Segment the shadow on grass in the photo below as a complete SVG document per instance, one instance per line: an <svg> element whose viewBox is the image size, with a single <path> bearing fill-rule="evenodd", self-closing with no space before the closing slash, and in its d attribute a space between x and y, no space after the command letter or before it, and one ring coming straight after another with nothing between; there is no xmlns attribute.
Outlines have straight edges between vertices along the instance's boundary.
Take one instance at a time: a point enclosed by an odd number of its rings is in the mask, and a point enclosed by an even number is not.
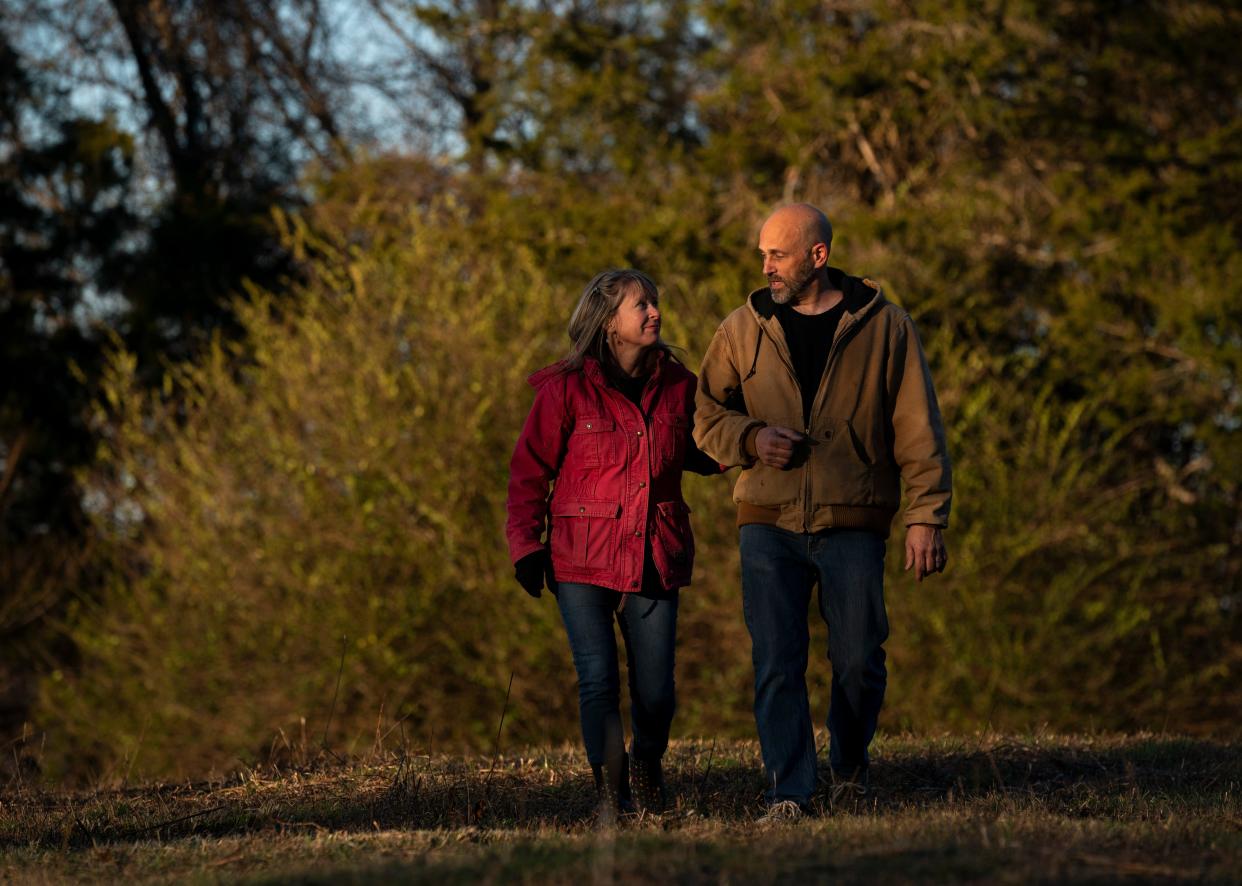
<svg viewBox="0 0 1242 886"><path fill-rule="evenodd" d="M899 749L876 762L876 799L883 805L903 806L1001 795L1030 798L1049 811L1064 814L1110 814L1110 807L1131 807L1135 801L1173 803L1188 810L1216 805L1242 783L1242 749L1236 744L1184 738L1142 737L1126 739L1060 739L963 743L903 752Z"/></svg>
<svg viewBox="0 0 1242 886"><path fill-rule="evenodd" d="M595 800L590 774L576 754L496 759L424 757L378 764L256 774L213 785L170 785L84 794L24 790L0 796L0 846L57 850L150 840L161 841L258 833L353 832L382 830L501 829L581 831L588 826ZM1057 815L1132 818L1209 809L1237 795L1242 779L1242 748L1237 744L1166 737L1062 738L1040 739L887 739L878 744L872 770L872 795L847 810L834 805L828 784L816 799L821 811L882 816L935 807L963 811L1006 803ZM683 742L673 745L666 760L671 812L667 821L747 822L760 811L764 777L756 743L712 744Z"/></svg>
<svg viewBox="0 0 1242 886"><path fill-rule="evenodd" d="M973 881L996 871L1001 860L996 853L967 851L955 846L858 853L830 845L802 845L800 851L774 854L743 843L662 840L651 836L628 836L613 843L581 841L575 844L538 842L486 847L476 854L424 863L390 861L382 864L322 866L251 879L251 883L312 884L367 883L421 884L490 883L678 883L734 881L769 883L898 883L954 880Z"/></svg>

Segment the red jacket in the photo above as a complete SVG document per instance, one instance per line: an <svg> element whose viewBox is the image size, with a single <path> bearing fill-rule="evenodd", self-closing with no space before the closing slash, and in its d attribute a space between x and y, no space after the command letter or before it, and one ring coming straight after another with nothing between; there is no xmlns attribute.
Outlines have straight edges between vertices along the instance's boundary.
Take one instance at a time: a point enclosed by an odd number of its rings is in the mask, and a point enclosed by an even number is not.
<svg viewBox="0 0 1242 886"><path fill-rule="evenodd" d="M641 590L646 546L650 535L652 560L666 591L689 584L692 572L694 547L688 508L680 494L683 466L706 474L722 470L701 454L690 438L696 386L696 376L665 352L659 352L656 366L642 393L642 410L606 381L600 362L588 356L580 370L566 370L558 363L540 370L528 379L538 392L511 458L506 533L512 562L543 548L545 525L556 581L586 583L626 592Z"/></svg>

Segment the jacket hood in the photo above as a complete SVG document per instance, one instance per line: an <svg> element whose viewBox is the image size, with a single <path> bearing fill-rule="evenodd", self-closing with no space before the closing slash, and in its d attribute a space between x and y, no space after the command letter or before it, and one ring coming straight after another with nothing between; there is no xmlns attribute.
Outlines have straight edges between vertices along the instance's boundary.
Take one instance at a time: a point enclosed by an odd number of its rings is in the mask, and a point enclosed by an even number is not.
<svg viewBox="0 0 1242 886"><path fill-rule="evenodd" d="M852 276L838 268L828 267L828 276L830 283L844 294L845 312L851 315L858 316L883 303L885 299L879 285L869 279ZM772 297L770 287L763 287L752 292L748 298L748 304L757 316L764 320L770 320L775 314L777 305Z"/></svg>

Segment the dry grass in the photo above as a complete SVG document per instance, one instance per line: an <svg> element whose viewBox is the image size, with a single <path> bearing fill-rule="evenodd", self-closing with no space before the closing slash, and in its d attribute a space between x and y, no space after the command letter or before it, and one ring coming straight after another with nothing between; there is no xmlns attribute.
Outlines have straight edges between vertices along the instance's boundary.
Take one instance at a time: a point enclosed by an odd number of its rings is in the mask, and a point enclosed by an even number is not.
<svg viewBox="0 0 1242 886"><path fill-rule="evenodd" d="M985 737L973 739L888 737L877 742L871 799L849 808L833 808L825 791L815 818L764 830L751 823L760 809L762 772L755 743L680 742L669 751L669 782L677 806L664 817L640 819L605 833L592 830L590 774L576 749L502 757L419 756L241 774L226 781L76 793L45 791L14 782L0 796L0 878L17 882L57 882L66 880L347 882L378 879L405 882L699 882L996 880L1242 882L1242 744L1164 737Z"/></svg>

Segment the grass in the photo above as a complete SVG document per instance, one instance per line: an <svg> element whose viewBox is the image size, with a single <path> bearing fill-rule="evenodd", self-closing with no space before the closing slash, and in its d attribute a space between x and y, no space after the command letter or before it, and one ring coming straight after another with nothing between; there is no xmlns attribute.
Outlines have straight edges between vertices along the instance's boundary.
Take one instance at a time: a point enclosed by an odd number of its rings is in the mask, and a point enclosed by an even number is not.
<svg viewBox="0 0 1242 886"><path fill-rule="evenodd" d="M89 792L57 792L13 782L0 795L0 881L22 883L87 881L507 883L981 881L994 882L1242 882L1242 744L1145 735L1093 737L1054 736L947 738L882 737L874 747L873 796L853 806L834 807L826 790L818 799L818 816L762 829L752 823L761 808L762 769L755 743L677 742L666 759L674 808L661 818L645 817L605 832L591 827L593 796L589 771L576 748L503 757L404 756L349 764L334 762L277 771L249 771L221 782L155 785Z"/></svg>

